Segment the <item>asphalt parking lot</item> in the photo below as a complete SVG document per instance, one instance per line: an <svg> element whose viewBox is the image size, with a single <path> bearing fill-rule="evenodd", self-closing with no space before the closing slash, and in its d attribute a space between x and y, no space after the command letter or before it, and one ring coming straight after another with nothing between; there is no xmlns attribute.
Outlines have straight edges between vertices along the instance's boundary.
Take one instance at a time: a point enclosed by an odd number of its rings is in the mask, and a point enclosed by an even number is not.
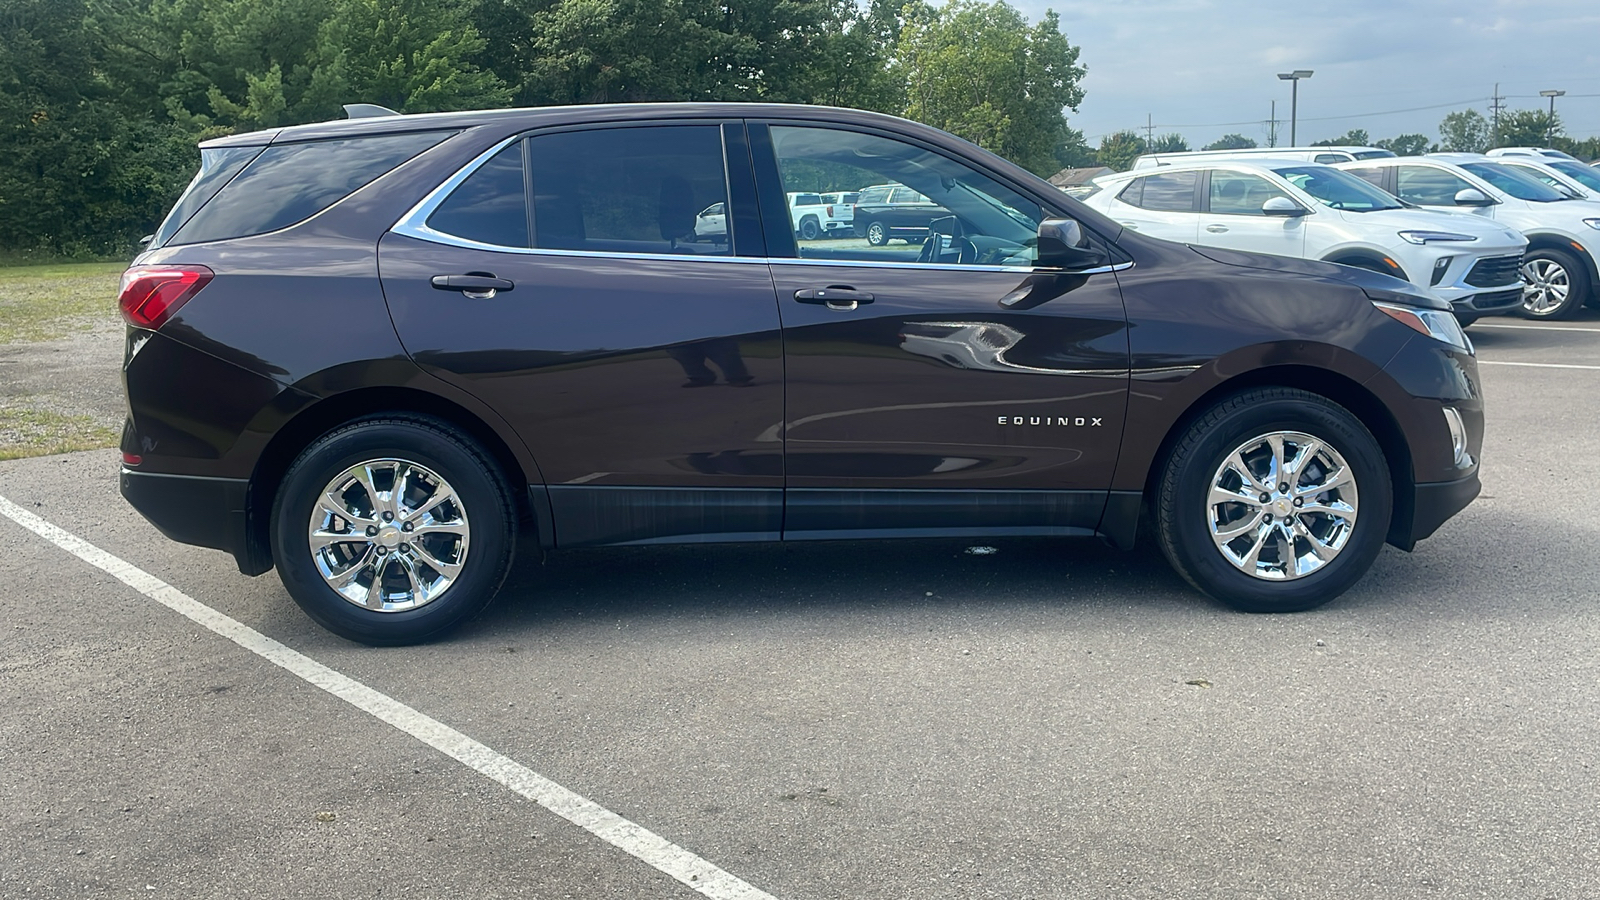
<svg viewBox="0 0 1600 900"><path fill-rule="evenodd" d="M119 499L114 450L0 463L0 495L22 513L0 516L0 550L9 586L0 599L0 897L495 897L1056 898L1567 898L1600 896L1600 700L1597 492L1587 461L1600 457L1600 314L1565 324L1493 319L1472 327L1490 409L1481 498L1410 555L1386 548L1371 574L1345 597L1314 613L1269 617L1232 614L1190 591L1150 546L1125 554L1089 541L1003 539L979 556L964 541L615 549L524 559L492 610L441 644L381 651L349 644L311 625L272 576L243 578L223 554L169 543ZM17 522L33 516L142 571L117 578ZM596 804L559 817L528 796L560 796L550 783ZM173 610L176 605L228 631L234 641Z"/></svg>

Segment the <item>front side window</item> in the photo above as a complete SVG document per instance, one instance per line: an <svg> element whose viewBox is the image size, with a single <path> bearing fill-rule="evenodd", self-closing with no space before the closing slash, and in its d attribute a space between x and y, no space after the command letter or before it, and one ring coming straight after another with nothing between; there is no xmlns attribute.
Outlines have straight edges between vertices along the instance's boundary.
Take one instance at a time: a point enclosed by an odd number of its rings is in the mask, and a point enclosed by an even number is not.
<svg viewBox="0 0 1600 900"><path fill-rule="evenodd" d="M854 223L855 234L797 241L800 258L1019 266L1031 266L1036 258L1037 230L1044 213L1040 206L1014 190L956 160L899 140L863 133L808 126L772 126L771 132L784 192L860 192Z"/></svg>
<svg viewBox="0 0 1600 900"><path fill-rule="evenodd" d="M1131 186L1138 193L1130 194L1127 190L1118 198L1142 209L1157 211L1194 212L1194 196L1199 174L1196 170L1147 176L1136 180Z"/></svg>
<svg viewBox="0 0 1600 900"><path fill-rule="evenodd" d="M1376 167L1342 169L1341 170L1381 189L1385 187L1385 169Z"/></svg>
<svg viewBox="0 0 1600 900"><path fill-rule="evenodd" d="M528 138L529 180L532 187L533 225L532 246L539 249L686 255L730 255L733 251L724 234L717 240L697 228L697 218L712 205L729 200L721 134L716 125L665 125L611 128L538 135Z"/></svg>
<svg viewBox="0 0 1600 900"><path fill-rule="evenodd" d="M1455 196L1462 190L1475 189L1469 182L1447 171L1426 166L1399 166L1397 176L1398 182L1397 186L1398 196L1402 199L1417 205L1456 206Z"/></svg>
<svg viewBox="0 0 1600 900"><path fill-rule="evenodd" d="M1212 170L1209 192L1211 214L1247 215L1264 216L1263 206L1267 201L1277 197L1289 199L1285 193L1265 179L1257 175L1219 170Z"/></svg>

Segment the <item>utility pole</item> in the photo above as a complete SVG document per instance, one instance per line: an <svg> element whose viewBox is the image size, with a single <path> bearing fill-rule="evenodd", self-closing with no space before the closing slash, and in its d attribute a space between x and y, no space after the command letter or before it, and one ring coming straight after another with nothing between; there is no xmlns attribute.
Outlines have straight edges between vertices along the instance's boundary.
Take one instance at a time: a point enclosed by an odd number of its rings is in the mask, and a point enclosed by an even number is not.
<svg viewBox="0 0 1600 900"><path fill-rule="evenodd" d="M1499 120L1501 110L1505 109L1505 105L1501 102L1504 98L1499 93L1499 86L1496 82L1491 106L1492 116L1492 130L1491 143L1495 146L1499 146L1500 139Z"/></svg>
<svg viewBox="0 0 1600 900"><path fill-rule="evenodd" d="M1146 145L1147 149L1153 145L1153 119L1150 113L1147 113L1147 125L1145 129L1147 133Z"/></svg>
<svg viewBox="0 0 1600 900"><path fill-rule="evenodd" d="M1269 120L1267 120L1267 131L1269 148L1275 148L1278 135L1278 128L1280 121L1276 119L1276 102L1275 99L1271 101L1271 110Z"/></svg>

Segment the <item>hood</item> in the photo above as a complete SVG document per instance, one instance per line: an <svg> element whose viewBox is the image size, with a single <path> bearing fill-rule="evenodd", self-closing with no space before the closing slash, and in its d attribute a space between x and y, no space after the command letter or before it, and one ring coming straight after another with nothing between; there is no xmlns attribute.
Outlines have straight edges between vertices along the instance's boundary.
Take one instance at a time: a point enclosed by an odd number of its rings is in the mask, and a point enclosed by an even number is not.
<svg viewBox="0 0 1600 900"><path fill-rule="evenodd" d="M1358 224L1381 227L1393 227L1396 232L1408 230L1427 231L1453 231L1474 236L1491 246L1505 245L1520 246L1526 244L1526 238L1516 231L1485 217L1420 209L1399 209L1364 212L1339 211L1347 221Z"/></svg>
<svg viewBox="0 0 1600 900"><path fill-rule="evenodd" d="M1354 267L1318 261L1191 245L1189 249L1205 258L1224 265L1267 271L1293 277L1311 277L1348 284L1371 297L1381 293L1385 302L1396 302L1420 308L1448 310L1451 306L1444 301L1422 292L1409 282L1392 276Z"/></svg>

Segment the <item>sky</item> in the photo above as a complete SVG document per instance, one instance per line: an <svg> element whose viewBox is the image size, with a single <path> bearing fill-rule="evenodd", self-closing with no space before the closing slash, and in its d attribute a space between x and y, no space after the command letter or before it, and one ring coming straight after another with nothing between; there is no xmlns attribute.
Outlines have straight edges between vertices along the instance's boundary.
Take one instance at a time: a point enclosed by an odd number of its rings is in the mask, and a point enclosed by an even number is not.
<svg viewBox="0 0 1600 900"><path fill-rule="evenodd" d="M1275 74L1309 68L1315 75L1299 83L1298 144L1336 137L1353 128L1365 128L1373 140L1417 132L1437 141L1437 125L1448 112L1472 107L1487 115L1496 83L1508 109L1549 108L1540 90L1567 90L1555 105L1569 137L1600 136L1600 0L1279 0L1276 4L1246 0L1009 0L1034 23L1050 8L1060 15L1062 32L1081 50L1086 98L1069 120L1096 147L1103 135L1122 129L1144 129L1149 115L1158 136L1177 130L1196 148L1234 131L1266 145L1266 125L1273 99L1282 122L1279 146L1287 145L1292 85Z"/></svg>

